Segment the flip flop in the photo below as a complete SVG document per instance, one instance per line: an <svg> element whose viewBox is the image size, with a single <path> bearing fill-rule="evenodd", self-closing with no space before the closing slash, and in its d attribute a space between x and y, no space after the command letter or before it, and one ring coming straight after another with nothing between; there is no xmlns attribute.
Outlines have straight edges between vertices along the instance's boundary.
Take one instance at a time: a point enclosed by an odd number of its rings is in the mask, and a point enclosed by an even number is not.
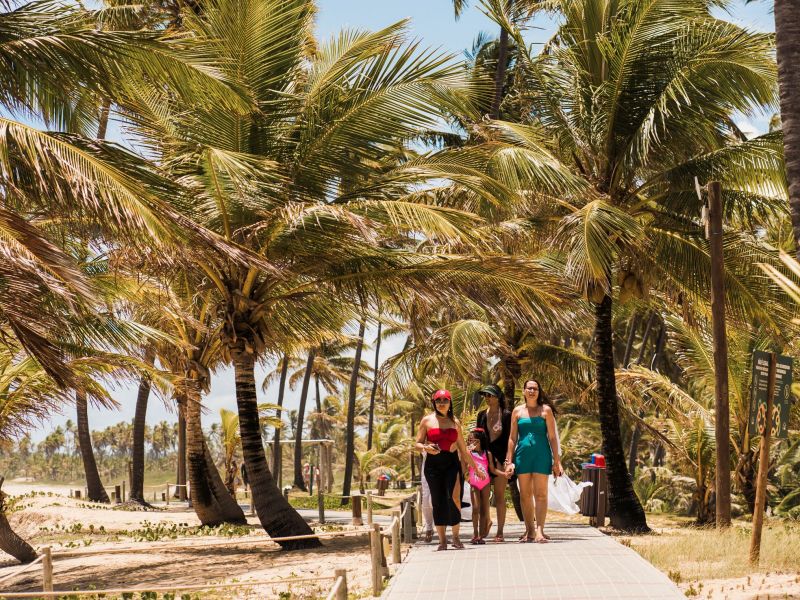
<svg viewBox="0 0 800 600"><path fill-rule="evenodd" d="M464 549L464 546L462 542L458 539L457 539L452 542L452 545L454 548L459 550Z"/></svg>
<svg viewBox="0 0 800 600"><path fill-rule="evenodd" d="M504 536L502 535L496 535L493 541L496 543L503 543L504 541Z"/></svg>

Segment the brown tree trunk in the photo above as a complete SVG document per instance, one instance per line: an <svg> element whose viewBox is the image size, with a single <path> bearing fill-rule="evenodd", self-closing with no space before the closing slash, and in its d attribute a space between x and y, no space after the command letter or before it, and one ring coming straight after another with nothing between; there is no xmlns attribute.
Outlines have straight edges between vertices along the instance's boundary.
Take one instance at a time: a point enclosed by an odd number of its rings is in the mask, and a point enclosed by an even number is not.
<svg viewBox="0 0 800 600"><path fill-rule="evenodd" d="M273 446L273 461L272 470L275 474L279 473L282 468L281 442L282 427L276 427L274 435ZM288 369L289 358L288 354L284 354L282 360L277 403L278 407L283 407ZM281 419L281 409L276 410L276 418Z"/></svg>
<svg viewBox="0 0 800 600"><path fill-rule="evenodd" d="M148 504L144 497L145 449L145 433L147 405L152 383L150 377L145 374L140 380L133 423L132 442L132 471L130 499L141 504ZM149 346L145 351L144 362L152 367L155 359L155 351Z"/></svg>
<svg viewBox="0 0 800 600"><path fill-rule="evenodd" d="M774 7L778 77L780 95L780 108L787 178L789 186L789 202L797 257L800 261L800 66L800 4L799 0L774 0Z"/></svg>
<svg viewBox="0 0 800 600"><path fill-rule="evenodd" d="M345 465L342 496L342 505L349 503L355 455L355 431L354 433L357 388L365 330L365 319L362 318L359 327L358 339L354 359L354 365L349 385L347 416L346 434Z"/></svg>
<svg viewBox="0 0 800 600"><path fill-rule="evenodd" d="M201 415L201 396L197 382L187 378L186 426L187 436L187 454L188 472L191 489L192 505L202 525L212 526L227 522L243 524L247 521L240 507L229 501L230 496L211 458L202 432Z"/></svg>
<svg viewBox="0 0 800 600"><path fill-rule="evenodd" d="M297 417L297 422L295 434L294 461L294 485L303 491L307 491L302 472L302 442L304 419L307 399L313 367L314 358L316 353L315 350L310 350L308 355L306 368L301 390L300 402Z"/></svg>
<svg viewBox="0 0 800 600"><path fill-rule="evenodd" d="M86 394L82 391L76 391L77 426L79 445L87 483L87 496L90 501L109 503L109 498L102 484L94 456L88 418L88 408Z"/></svg>
<svg viewBox="0 0 800 600"><path fill-rule="evenodd" d="M179 414L178 423L177 473L176 474L176 495L179 500L184 501L187 499L187 491L186 487L187 479L187 470L186 459L187 453L186 422L185 413L186 401L185 396L177 396L176 400L178 404L178 410Z"/></svg>
<svg viewBox="0 0 800 600"><path fill-rule="evenodd" d="M22 563L27 563L31 562L37 558L37 553L31 545L13 531L6 515L6 494L0 490L0 550L14 557ZM0 489L2 486L4 478L0 477Z"/></svg>
<svg viewBox="0 0 800 600"><path fill-rule="evenodd" d="M498 60L495 73L495 89L490 116L494 119L500 119L500 107L503 97L507 68L507 62L509 39L509 35L506 29L501 27L498 51Z"/></svg>
<svg viewBox="0 0 800 600"><path fill-rule="evenodd" d="M626 463L622 442L615 377L612 314L612 298L606 294L602 301L595 305L596 324L594 338L599 419L603 441L603 453L606 459L609 494L611 525L620 530L632 532L642 532L649 531L646 521L646 516L639 500L634 491Z"/></svg>
<svg viewBox="0 0 800 600"><path fill-rule="evenodd" d="M232 354L235 371L236 394L243 454L252 494L252 498L260 523L272 538L314 534L312 530L302 517L295 511L283 496L267 464L261 433L254 371L255 357L244 349L236 348ZM317 547L321 545L317 537L301 540L279 542L283 549L299 549Z"/></svg>
<svg viewBox="0 0 800 600"><path fill-rule="evenodd" d="M376 343L374 367L373 379L373 383L370 396L367 444L367 449L371 450L373 441L374 417L375 400L377 388L378 378L379 360L382 328L382 324L379 320L378 325Z"/></svg>
<svg viewBox="0 0 800 600"><path fill-rule="evenodd" d="M97 139L104 140L106 136L110 113L110 107L111 103L110 100L103 100L100 110L98 124Z"/></svg>

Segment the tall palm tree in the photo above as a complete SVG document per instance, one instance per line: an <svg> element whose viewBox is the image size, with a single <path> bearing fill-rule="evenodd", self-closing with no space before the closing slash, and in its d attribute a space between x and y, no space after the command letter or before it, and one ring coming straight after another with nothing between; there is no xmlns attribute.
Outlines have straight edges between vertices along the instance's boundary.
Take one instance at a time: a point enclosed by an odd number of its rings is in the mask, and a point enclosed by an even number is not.
<svg viewBox="0 0 800 600"><path fill-rule="evenodd" d="M75 394L75 400L77 416L77 423L78 441L84 469L87 487L87 497L90 501L109 503L109 497L102 483L97 466L92 445L91 432L88 417L88 405L85 392L78 390Z"/></svg>
<svg viewBox="0 0 800 600"><path fill-rule="evenodd" d="M130 499L135 502L146 504L144 496L145 452L146 411L152 383L150 378L145 375L140 380L137 395L133 425L133 442ZM153 366L156 352L150 347L146 347L144 355L144 363Z"/></svg>
<svg viewBox="0 0 800 600"><path fill-rule="evenodd" d="M770 36L752 33L711 16L709 2L654 2L566 0L555 3L564 20L542 56L530 56L519 32L503 15L496 14L516 38L528 81L521 95L527 116L523 124L494 124L495 140L516 149L537 150L583 181L584 188L561 197L569 203L553 210L562 219L554 241L564 249L568 271L593 305L595 326L593 346L600 422L608 469L612 525L625 530L647 530L644 511L634 493L623 453L616 385L612 317L616 280L628 287L632 281L641 294L649 287L682 292L693 301L705 303L708 292L708 249L699 220L700 207L694 194L694 178L722 180L728 216L779 213L784 196L780 139L776 134L734 144L731 114L775 105L775 73ZM768 298L770 287L754 281L751 267L736 261L736 256L754 254L775 260L752 243L741 239L743 244L726 255L728 307L735 314L771 319L746 286L755 285Z"/></svg>

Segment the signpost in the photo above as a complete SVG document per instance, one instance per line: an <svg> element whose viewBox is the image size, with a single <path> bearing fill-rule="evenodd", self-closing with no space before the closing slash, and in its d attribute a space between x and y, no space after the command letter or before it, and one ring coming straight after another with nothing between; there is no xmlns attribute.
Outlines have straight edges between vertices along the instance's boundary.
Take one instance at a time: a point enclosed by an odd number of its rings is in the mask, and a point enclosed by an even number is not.
<svg viewBox="0 0 800 600"><path fill-rule="evenodd" d="M793 361L791 357L776 355L776 373L775 392L773 400L770 436L776 439L786 439L788 435L788 423L790 407ZM751 390L751 395L749 419L749 435L753 437L762 434L766 422L767 410L767 395L770 352L754 351L753 356L753 382Z"/></svg>
<svg viewBox="0 0 800 600"><path fill-rule="evenodd" d="M760 435L759 467L756 484L756 497L753 518L753 526L750 549L750 563L755 564L759 563L763 519L765 508L767 475L769 459L769 445L773 434L778 438L786 435L786 427L792 379L792 358L761 351L754 351L753 356L753 377L751 397L750 426L750 433Z"/></svg>

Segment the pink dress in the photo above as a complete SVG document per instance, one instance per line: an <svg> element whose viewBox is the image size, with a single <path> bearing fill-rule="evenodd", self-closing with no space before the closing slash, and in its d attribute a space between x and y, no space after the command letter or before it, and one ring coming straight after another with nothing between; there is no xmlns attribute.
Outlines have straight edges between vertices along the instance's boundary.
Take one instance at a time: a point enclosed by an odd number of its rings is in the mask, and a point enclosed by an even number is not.
<svg viewBox="0 0 800 600"><path fill-rule="evenodd" d="M471 467L469 469L469 477L468 479L470 486L478 490L481 490L489 484L491 480L489 476L488 463L488 457L486 453L480 454L472 451L472 455L475 461L476 465L482 467L486 474L485 478L480 479L475 469Z"/></svg>

